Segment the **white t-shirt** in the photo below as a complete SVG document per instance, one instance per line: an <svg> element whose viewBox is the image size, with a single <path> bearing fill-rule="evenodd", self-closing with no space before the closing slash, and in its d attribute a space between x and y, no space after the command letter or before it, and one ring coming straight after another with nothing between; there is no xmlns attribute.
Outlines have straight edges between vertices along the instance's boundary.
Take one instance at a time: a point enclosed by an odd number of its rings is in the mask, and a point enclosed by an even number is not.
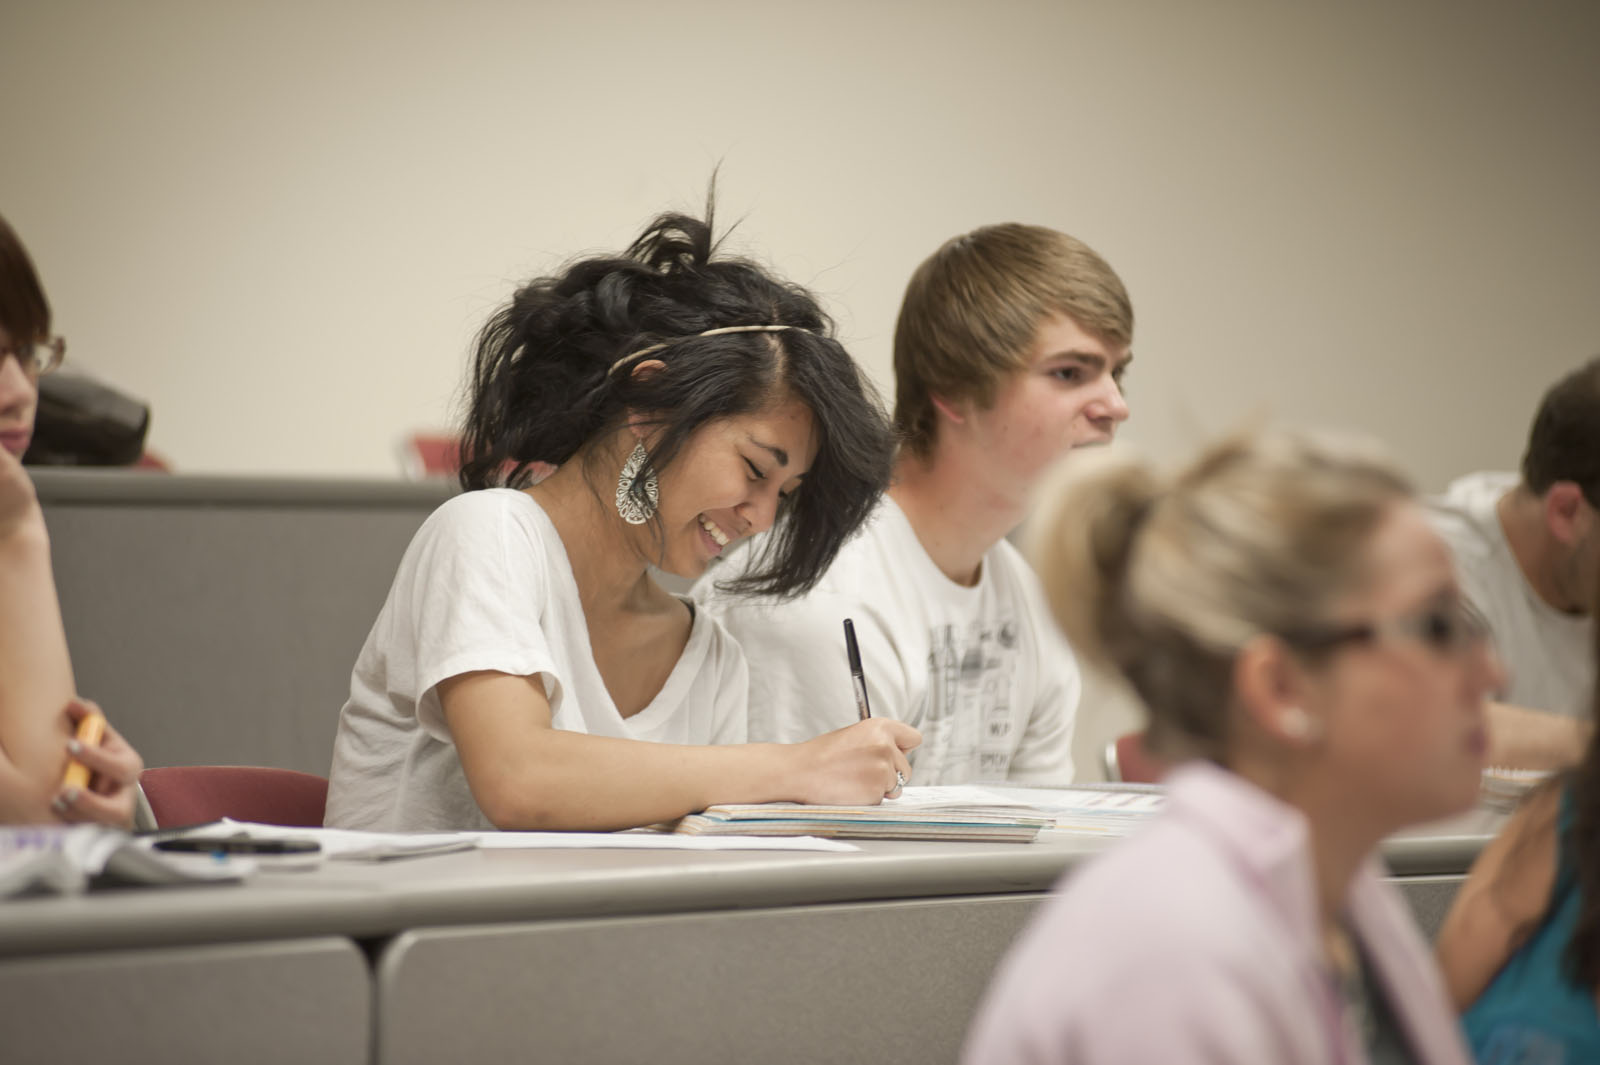
<svg viewBox="0 0 1600 1065"><path fill-rule="evenodd" d="M697 609L687 644L660 692L641 712L626 718L619 713L595 664L575 579L559 534L541 507L523 491L495 489L465 493L446 502L425 521L405 553L387 600L358 658L336 737L325 821L329 826L389 831L487 829L494 827L474 803L435 686L454 675L483 670L539 678L550 702L553 726L575 732L680 744L742 743L745 739L746 665L741 651L716 620Z"/></svg>
<svg viewBox="0 0 1600 1065"><path fill-rule="evenodd" d="M702 577L693 591L743 646L750 668L749 737L754 741L797 742L858 720L842 627L845 617L854 620L873 715L905 721L922 731L923 744L909 755L918 785L962 783L979 780L1061 785L1072 781L1071 738L1082 683L1075 658L1049 616L1037 578L1011 544L1001 540L984 555L978 584L969 588L950 581L929 557L900 507L886 495L859 534L845 545L818 587L800 599L786 602L738 597L715 591L714 583L737 575L756 553L746 550Z"/></svg>
<svg viewBox="0 0 1600 1065"><path fill-rule="evenodd" d="M1593 618L1563 613L1543 600L1526 579L1511 550L1495 509L1500 498L1518 484L1518 476L1510 473L1476 473L1454 481L1444 496L1428 501L1430 522L1452 550L1465 594L1486 619L1511 679L1503 700L1510 704L1587 718L1595 676Z"/></svg>

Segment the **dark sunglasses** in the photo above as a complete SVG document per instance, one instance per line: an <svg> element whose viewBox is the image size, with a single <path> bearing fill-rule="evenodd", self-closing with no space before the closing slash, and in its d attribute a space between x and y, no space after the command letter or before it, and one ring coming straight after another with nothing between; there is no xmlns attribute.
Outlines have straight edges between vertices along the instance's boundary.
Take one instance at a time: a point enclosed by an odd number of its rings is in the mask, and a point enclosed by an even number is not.
<svg viewBox="0 0 1600 1065"><path fill-rule="evenodd" d="M1486 641L1490 634L1487 623L1479 612L1463 599L1447 604L1437 604L1411 614L1344 626L1308 627L1281 632L1279 636L1291 645L1307 651L1326 651L1354 643L1377 643L1411 639L1418 640L1437 653L1450 655L1459 654Z"/></svg>

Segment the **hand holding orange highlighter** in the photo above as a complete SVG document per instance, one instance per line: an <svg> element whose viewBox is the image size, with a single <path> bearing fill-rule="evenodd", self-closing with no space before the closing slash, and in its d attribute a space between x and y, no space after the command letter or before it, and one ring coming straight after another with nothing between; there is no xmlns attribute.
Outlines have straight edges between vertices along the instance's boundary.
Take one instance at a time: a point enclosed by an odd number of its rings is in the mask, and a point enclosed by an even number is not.
<svg viewBox="0 0 1600 1065"><path fill-rule="evenodd" d="M78 721L74 738L80 746L89 748L98 747L104 739L107 721L104 714L98 711L90 711ZM75 758L68 761L61 785L62 789L74 788L81 791L88 788L91 776L91 769Z"/></svg>
<svg viewBox="0 0 1600 1065"><path fill-rule="evenodd" d="M144 764L138 753L108 722L97 706L88 700L74 697L65 710L74 725L74 737L67 742L69 763L51 807L57 818L69 823L94 822L126 828L132 827L137 799L137 783Z"/></svg>

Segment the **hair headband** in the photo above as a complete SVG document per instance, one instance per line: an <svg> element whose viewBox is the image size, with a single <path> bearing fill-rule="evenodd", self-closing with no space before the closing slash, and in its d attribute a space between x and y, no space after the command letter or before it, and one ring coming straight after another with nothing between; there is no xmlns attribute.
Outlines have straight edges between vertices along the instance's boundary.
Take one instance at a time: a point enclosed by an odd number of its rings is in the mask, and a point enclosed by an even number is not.
<svg viewBox="0 0 1600 1065"><path fill-rule="evenodd" d="M781 325L744 325L721 327L706 330L688 338L681 337L648 346L616 360L607 371L607 377L612 376L620 369L644 357L665 349L682 340L726 334L750 332L780 332L800 328Z"/></svg>

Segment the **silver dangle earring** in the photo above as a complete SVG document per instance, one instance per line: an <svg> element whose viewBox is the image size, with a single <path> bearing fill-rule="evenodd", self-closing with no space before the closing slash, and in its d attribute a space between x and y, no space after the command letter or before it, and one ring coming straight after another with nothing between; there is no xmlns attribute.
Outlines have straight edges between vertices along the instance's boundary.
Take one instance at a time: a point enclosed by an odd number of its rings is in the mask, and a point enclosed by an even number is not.
<svg viewBox="0 0 1600 1065"><path fill-rule="evenodd" d="M634 525L645 524L656 512L659 501L659 486L655 471L649 467L648 455L641 442L636 444L622 468L617 485L615 503L620 516L628 523Z"/></svg>

